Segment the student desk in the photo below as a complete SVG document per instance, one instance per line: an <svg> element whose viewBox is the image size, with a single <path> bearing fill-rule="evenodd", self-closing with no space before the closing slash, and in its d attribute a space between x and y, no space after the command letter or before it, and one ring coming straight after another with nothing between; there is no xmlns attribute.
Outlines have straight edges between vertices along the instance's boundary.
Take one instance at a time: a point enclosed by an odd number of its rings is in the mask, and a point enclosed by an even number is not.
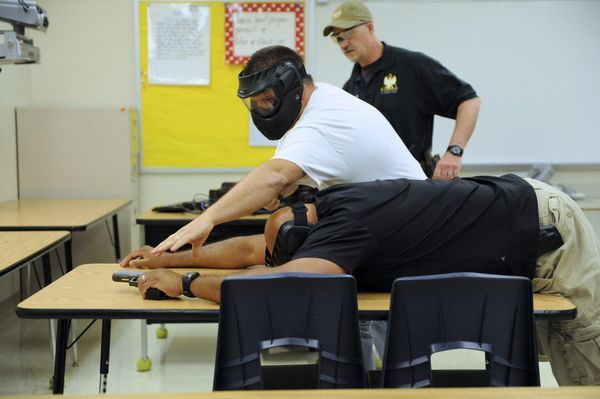
<svg viewBox="0 0 600 399"><path fill-rule="evenodd" d="M106 379L108 368L110 337L110 319L153 319L170 322L218 322L219 305L210 301L194 298L183 297L175 299L156 301L142 299L137 289L126 284L112 281L112 273L121 268L116 264L90 264L80 266L22 302L17 307L17 316L25 318L58 319L53 393L63 393L68 326L71 319L84 318L102 319L102 337L100 374ZM534 306L536 318L571 319L576 315L576 307L565 298L534 294ZM390 293L358 293L358 306L361 319L373 320L387 318L390 297ZM231 274L232 270L201 269L203 274ZM182 273L193 269L178 268L173 270Z"/></svg>
<svg viewBox="0 0 600 399"><path fill-rule="evenodd" d="M93 225L112 216L112 220L115 244L115 258L120 260L120 243L118 229L118 211L132 202L128 199L19 199L0 203L0 231L53 231L57 230L73 232L78 231L84 231ZM71 240L65 241L66 265L67 271L73 270Z"/></svg>
<svg viewBox="0 0 600 399"><path fill-rule="evenodd" d="M66 231L35 231L13 232L4 232L0 231L0 277L12 271L32 262L42 256L44 275L44 285L48 285L52 281L51 276L49 253L70 240L70 233Z"/></svg>
<svg viewBox="0 0 600 399"><path fill-rule="evenodd" d="M292 399L428 399L566 399L597 399L600 395L600 387L577 387L571 386L556 388L526 387L480 388L429 388L407 389L345 389L333 390L329 389L317 390L268 390L179 393L155 393L92 395L74 395L69 397L73 399L88 399L95 398L118 399L158 399L167 396L172 399L279 399L283 398ZM3 399L50 399L52 395L24 395L22 396L7 396Z"/></svg>
<svg viewBox="0 0 600 399"><path fill-rule="evenodd" d="M156 212L151 210L139 215L136 219L136 223L142 226L143 230L143 237L142 242L151 246L156 246L166 238L188 223L200 215L198 214L184 212L172 213ZM228 238L238 236L260 234L264 233L264 227L269 214L262 214L249 216L215 226L208 239L207 243L218 241Z"/></svg>

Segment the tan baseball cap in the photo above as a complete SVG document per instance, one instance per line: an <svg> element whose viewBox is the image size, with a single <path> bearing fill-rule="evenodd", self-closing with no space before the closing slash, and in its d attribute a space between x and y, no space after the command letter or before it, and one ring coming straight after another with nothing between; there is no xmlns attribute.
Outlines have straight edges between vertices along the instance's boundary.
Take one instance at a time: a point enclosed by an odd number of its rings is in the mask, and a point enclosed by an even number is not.
<svg viewBox="0 0 600 399"><path fill-rule="evenodd" d="M336 8L332 15L330 25L326 26L323 31L323 36L328 36L332 31L335 28L347 29L363 22L372 22L373 19L370 11L363 2L356 0L351 0L343 3Z"/></svg>

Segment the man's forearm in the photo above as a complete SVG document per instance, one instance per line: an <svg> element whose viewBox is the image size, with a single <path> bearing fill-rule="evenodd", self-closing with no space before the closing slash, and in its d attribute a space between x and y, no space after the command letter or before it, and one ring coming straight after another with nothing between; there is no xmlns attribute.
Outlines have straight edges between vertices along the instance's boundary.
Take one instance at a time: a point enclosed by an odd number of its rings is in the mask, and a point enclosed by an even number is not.
<svg viewBox="0 0 600 399"><path fill-rule="evenodd" d="M332 262L327 260L316 258L300 258L287 263L281 266L273 267L258 266L235 274L236 275L251 275L280 273L295 272L324 274L342 274L346 273L344 269ZM202 275L193 281L190 288L193 294L197 297L210 300L216 302L220 302L220 292L221 284L228 275Z"/></svg>
<svg viewBox="0 0 600 399"><path fill-rule="evenodd" d="M288 161L280 160L270 160L256 168L237 184L224 196L213 205L206 210L202 216L210 218L215 226L216 225L246 216L268 204L280 193L296 183L304 174L300 168Z"/></svg>
<svg viewBox="0 0 600 399"><path fill-rule="evenodd" d="M479 97L476 97L463 102L458 106L455 127L450 141L450 145L459 145L464 148L467 144L475 128L480 108L480 101Z"/></svg>
<svg viewBox="0 0 600 399"><path fill-rule="evenodd" d="M228 275L202 275L193 281L190 288L192 292L196 297L209 300L220 303L220 289L223 281ZM246 271L234 274L239 275L249 274L253 275L262 274L274 273L273 268L263 266L259 266Z"/></svg>
<svg viewBox="0 0 600 399"><path fill-rule="evenodd" d="M263 233L259 235L232 238L204 246L198 258L193 258L191 251L183 251L161 255L166 257L166 267L204 267L230 269L242 268L254 265L264 264L265 241Z"/></svg>

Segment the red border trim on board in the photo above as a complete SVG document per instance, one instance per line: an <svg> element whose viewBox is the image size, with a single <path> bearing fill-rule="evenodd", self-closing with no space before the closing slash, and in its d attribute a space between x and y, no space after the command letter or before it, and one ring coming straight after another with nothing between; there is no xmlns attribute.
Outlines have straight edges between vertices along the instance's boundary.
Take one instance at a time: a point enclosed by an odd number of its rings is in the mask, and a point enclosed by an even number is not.
<svg viewBox="0 0 600 399"><path fill-rule="evenodd" d="M238 56L234 54L233 37L233 17L236 12L294 12L296 16L295 22L296 30L295 50L300 56L304 57L304 5L301 3L230 3L225 5L225 63L230 64L245 64L249 58L248 56Z"/></svg>

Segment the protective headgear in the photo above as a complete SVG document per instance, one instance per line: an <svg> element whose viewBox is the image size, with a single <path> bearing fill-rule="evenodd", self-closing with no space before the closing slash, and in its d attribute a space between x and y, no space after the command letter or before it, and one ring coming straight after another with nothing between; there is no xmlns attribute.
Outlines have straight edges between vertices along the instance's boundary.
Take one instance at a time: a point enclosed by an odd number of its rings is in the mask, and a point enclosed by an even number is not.
<svg viewBox="0 0 600 399"><path fill-rule="evenodd" d="M288 59L279 64L249 75L244 75L244 70L238 75L239 82L238 95L250 111L252 119L255 125L268 140L278 140L289 130L298 116L301 108L303 89L303 79L307 76L303 65L299 69Z"/></svg>
<svg viewBox="0 0 600 399"><path fill-rule="evenodd" d="M273 249L273 253L269 252L268 247L265 251L265 265L269 267L279 266L290 261L295 253L305 241L312 226L308 224L307 215L308 209L304 203L296 202L291 205L294 216L294 220L283 223L279 228Z"/></svg>

